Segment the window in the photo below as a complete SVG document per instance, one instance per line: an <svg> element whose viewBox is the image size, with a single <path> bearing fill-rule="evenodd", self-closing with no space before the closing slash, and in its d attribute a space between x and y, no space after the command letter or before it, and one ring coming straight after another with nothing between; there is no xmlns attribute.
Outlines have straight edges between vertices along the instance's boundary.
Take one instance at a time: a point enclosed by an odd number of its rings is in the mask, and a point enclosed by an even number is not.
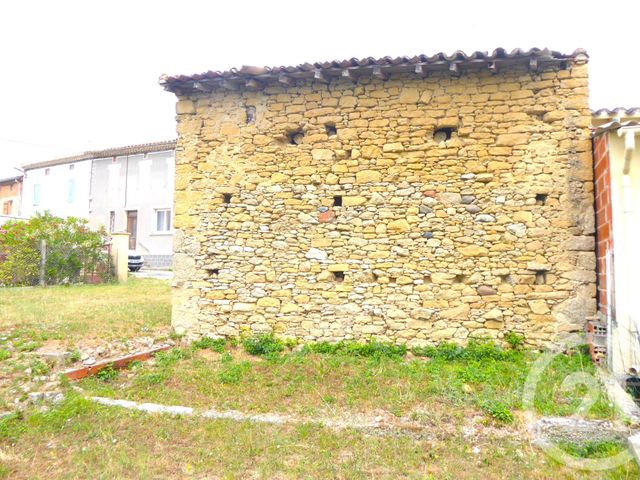
<svg viewBox="0 0 640 480"><path fill-rule="evenodd" d="M74 164L70 164L69 166L69 170L71 171L75 169L75 165Z"/></svg>
<svg viewBox="0 0 640 480"><path fill-rule="evenodd" d="M33 191L33 206L37 206L40 205L40 185L38 184L34 184Z"/></svg>
<svg viewBox="0 0 640 480"><path fill-rule="evenodd" d="M113 233L115 230L115 211L110 211L109 216L109 233Z"/></svg>
<svg viewBox="0 0 640 480"><path fill-rule="evenodd" d="M12 209L12 205L13 201L11 200L7 201L5 201L3 205L3 215L11 215Z"/></svg>
<svg viewBox="0 0 640 480"><path fill-rule="evenodd" d="M72 203L74 202L75 192L75 178L70 178L68 181L68 190L67 201L68 203Z"/></svg>
<svg viewBox="0 0 640 480"><path fill-rule="evenodd" d="M50 173L50 168L46 168L44 172L45 176L48 176Z"/></svg>
<svg viewBox="0 0 640 480"><path fill-rule="evenodd" d="M157 209L156 212L156 232L169 232L171 229L171 209Z"/></svg>

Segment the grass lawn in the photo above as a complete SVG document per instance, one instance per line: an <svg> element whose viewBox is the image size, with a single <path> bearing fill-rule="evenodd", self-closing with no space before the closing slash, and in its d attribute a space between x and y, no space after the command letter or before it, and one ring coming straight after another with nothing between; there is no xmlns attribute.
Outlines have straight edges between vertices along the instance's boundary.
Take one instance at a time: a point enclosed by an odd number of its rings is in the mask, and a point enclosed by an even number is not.
<svg viewBox="0 0 640 480"><path fill-rule="evenodd" d="M404 478L433 479L636 479L638 474L632 464L609 472L579 472L556 464L526 442L511 438L491 438L470 442L459 433L440 440L416 440L409 437L371 436L353 430L335 431L308 424L278 426L221 420L209 420L144 414L95 405L72 395L61 405L45 413L37 413L25 420L13 420L0 423L1 472L7 479L84 478L130 478L141 479L174 478L219 479L287 479L291 478L390 479Z"/></svg>
<svg viewBox="0 0 640 480"><path fill-rule="evenodd" d="M0 419L0 477L15 479L52 478L290 478L551 479L637 479L639 472L632 462L607 472L582 472L560 465L532 446L522 420L522 387L537 354L479 343L465 349L449 346L406 354L401 347L382 344L311 345L301 349L266 337L238 343L211 339L159 353L154 359L120 371L109 370L76 383L61 382L66 398L57 405L29 405L21 412ZM170 313L169 288L166 282L134 279L125 285L114 285L0 290L1 332L0 350L11 342L10 357L0 357L0 378L5 372L21 376L29 365L32 387L41 389L51 376L41 382L33 378L42 373L27 352L52 340L71 347L79 341L101 341L168 332ZM545 372L537 390L535 408L540 415L569 416L578 409L586 389L580 386L568 387L562 383L573 372L592 374L595 367L577 350L570 355L558 355ZM282 425L150 414L102 406L85 399L91 395L220 410L234 409L247 413L281 413L296 421ZM350 428L334 429L313 423L313 419L350 420L375 417L389 423L389 430L375 432ZM626 448L620 443L588 443L584 445L566 444L567 451L593 458ZM588 408L587 417L611 419L617 414L603 394ZM419 427L419 433L395 427L410 424Z"/></svg>
<svg viewBox="0 0 640 480"><path fill-rule="evenodd" d="M165 281L132 278L125 284L59 286L43 288L0 288L0 411L9 410L15 401L25 401L28 391L41 390L42 385L56 380L55 372L80 361L80 349L102 348L108 351L117 343L120 350L125 349L130 339L137 337L163 338L170 334L171 307L169 283ZM38 349L74 353L67 358L68 365L57 365L35 354Z"/></svg>
<svg viewBox="0 0 640 480"><path fill-rule="evenodd" d="M130 278L126 284L89 285L73 286L56 286L44 288L0 288L0 337L10 336L28 341L42 342L50 339L74 342L83 339L94 339L107 340L149 334L158 328L169 328L171 315L170 287L168 282L159 280Z"/></svg>

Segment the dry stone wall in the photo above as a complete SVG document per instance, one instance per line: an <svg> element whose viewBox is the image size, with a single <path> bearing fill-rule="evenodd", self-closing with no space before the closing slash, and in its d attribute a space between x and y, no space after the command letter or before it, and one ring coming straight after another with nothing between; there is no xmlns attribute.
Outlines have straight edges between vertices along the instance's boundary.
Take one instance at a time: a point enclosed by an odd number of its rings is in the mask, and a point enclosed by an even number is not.
<svg viewBox="0 0 640 480"><path fill-rule="evenodd" d="M445 72L427 75L397 74L384 81L372 77L323 83L299 80L294 86L271 84L257 91L220 89L207 93L178 96L177 113L179 138L176 159L174 287L173 325L180 334L229 336L267 331L308 341L375 338L412 344L460 341L473 337L502 338L507 331L522 332L530 345L540 346L558 341L569 332L582 332L584 323L595 313L595 274L593 192L586 63L569 62L566 68L533 73L525 66L514 66L494 74L484 68L454 77Z"/></svg>

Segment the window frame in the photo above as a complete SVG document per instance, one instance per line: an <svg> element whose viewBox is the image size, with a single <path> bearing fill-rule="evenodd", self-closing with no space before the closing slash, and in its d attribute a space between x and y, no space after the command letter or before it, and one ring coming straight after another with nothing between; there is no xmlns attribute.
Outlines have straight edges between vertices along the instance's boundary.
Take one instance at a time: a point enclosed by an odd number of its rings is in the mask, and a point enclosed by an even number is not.
<svg viewBox="0 0 640 480"><path fill-rule="evenodd" d="M154 226L154 234L161 235L169 235L173 233L173 215L172 208L166 207L162 207L158 208L154 208L154 215L155 219ZM165 213L162 227L166 227L166 229L158 229L160 217L159 216L160 213Z"/></svg>

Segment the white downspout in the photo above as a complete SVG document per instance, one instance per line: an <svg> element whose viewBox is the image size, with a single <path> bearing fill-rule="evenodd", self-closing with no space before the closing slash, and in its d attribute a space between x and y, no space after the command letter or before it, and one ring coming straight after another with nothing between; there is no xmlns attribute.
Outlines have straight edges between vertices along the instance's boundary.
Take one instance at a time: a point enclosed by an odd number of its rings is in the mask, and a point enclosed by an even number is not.
<svg viewBox="0 0 640 480"><path fill-rule="evenodd" d="M636 258L637 252L633 240L638 238L634 212L635 208L631 173L631 162L636 148L635 135L640 132L640 127L623 127L618 130L618 136L624 136L624 161L621 180L622 188L622 210L624 215L622 228L623 236L621 240L624 244L624 254L627 258L619 263L624 266L625 292L624 308L617 311L624 314L624 319L629 336L629 352L631 360L631 365L626 365L625 368L638 366L638 352L640 348L640 335L635 321L637 302L632 292L634 283L634 271L637 264ZM617 241L614 237L614 249Z"/></svg>

